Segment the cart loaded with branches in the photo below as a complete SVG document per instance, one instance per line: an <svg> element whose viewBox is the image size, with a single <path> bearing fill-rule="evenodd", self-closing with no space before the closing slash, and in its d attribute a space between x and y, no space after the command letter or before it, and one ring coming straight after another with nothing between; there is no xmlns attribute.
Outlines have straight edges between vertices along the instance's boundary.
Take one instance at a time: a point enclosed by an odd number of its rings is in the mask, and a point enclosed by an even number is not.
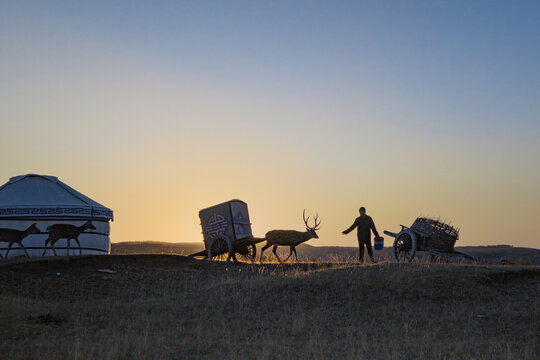
<svg viewBox="0 0 540 360"><path fill-rule="evenodd" d="M473 257L455 250L454 246L459 237L459 229L447 224L439 219L424 217L418 217L410 227L401 225L401 231L397 233L384 230L384 233L395 238L392 251L394 258L397 262L410 262L415 256L416 252L421 251L428 252L432 258L438 258L448 260L454 257L461 257L476 261Z"/></svg>
<svg viewBox="0 0 540 360"><path fill-rule="evenodd" d="M256 257L256 244L265 240L264 238L259 238L253 237L251 227L248 211L247 204L240 200L234 199L229 201L200 210L199 215L201 221L203 240L205 246L205 250L189 255L192 257L202 257L215 260L231 260L254 261Z"/></svg>

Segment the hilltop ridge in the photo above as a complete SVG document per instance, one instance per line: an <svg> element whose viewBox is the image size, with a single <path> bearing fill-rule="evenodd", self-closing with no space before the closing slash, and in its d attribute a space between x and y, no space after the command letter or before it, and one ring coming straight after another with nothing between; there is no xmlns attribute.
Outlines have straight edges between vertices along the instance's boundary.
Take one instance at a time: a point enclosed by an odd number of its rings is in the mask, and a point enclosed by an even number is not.
<svg viewBox="0 0 540 360"><path fill-rule="evenodd" d="M482 262L486 262L494 264L500 264L501 262L540 265L540 249L518 247L514 247L510 245L489 245L487 246L470 246L456 247L456 250L470 255ZM204 246L202 242L184 242L171 243L156 241L135 241L131 242L119 242L111 244L111 254L173 254L188 255L203 250ZM318 260L319 261L330 261L338 259L356 258L358 253L358 247L324 246L315 246L307 244L301 244L297 249L299 260L304 261ZM391 247L385 247L382 251L374 251L376 259L391 259ZM288 254L288 248L284 247L279 247L278 254Z"/></svg>

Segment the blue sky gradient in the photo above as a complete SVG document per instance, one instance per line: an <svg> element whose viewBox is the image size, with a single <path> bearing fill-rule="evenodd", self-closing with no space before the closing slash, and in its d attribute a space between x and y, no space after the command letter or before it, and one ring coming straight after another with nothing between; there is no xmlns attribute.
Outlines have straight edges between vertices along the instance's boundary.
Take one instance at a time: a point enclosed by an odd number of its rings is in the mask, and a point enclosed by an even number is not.
<svg viewBox="0 0 540 360"><path fill-rule="evenodd" d="M413 221L419 213L447 216L463 228L462 245L500 243L539 247L540 239L533 225L540 212L540 144L540 2L529 1L407 1L384 2L340 1L87 1L1 1L0 6L0 94L1 144L0 175L3 180L28 172L51 174L116 210L113 240L199 241L198 209L234 197L248 202L257 236L273 228L300 228L303 207L319 210L326 226L315 245L351 245L356 240L338 235L353 219L359 205L366 205L382 229ZM145 217L133 209L166 209L167 216L154 214L139 231L130 230Z"/></svg>

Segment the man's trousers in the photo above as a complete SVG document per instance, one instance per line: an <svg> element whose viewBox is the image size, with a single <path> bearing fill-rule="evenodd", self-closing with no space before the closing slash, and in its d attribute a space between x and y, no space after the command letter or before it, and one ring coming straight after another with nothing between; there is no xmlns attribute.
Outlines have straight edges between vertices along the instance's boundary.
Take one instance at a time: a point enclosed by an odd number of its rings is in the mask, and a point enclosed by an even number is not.
<svg viewBox="0 0 540 360"><path fill-rule="evenodd" d="M370 237L364 238L360 238L359 236L358 240L359 246L359 261L363 263L364 257L364 245L366 246L368 254L371 260L373 261L373 253L371 243L371 239Z"/></svg>

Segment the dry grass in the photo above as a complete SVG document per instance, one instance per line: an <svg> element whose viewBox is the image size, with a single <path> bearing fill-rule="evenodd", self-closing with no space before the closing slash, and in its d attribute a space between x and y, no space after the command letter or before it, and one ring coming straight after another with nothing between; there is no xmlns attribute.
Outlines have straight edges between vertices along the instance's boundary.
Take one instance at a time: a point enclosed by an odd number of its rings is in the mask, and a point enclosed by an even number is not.
<svg viewBox="0 0 540 360"><path fill-rule="evenodd" d="M199 359L203 358L254 359L307 358L322 359L538 359L540 355L540 267L500 267L385 263L366 267L344 262L338 263L267 264L263 265L213 263L176 256L107 256L49 260L11 261L0 266L0 354L7 359ZM98 268L114 269L116 274L97 273Z"/></svg>

